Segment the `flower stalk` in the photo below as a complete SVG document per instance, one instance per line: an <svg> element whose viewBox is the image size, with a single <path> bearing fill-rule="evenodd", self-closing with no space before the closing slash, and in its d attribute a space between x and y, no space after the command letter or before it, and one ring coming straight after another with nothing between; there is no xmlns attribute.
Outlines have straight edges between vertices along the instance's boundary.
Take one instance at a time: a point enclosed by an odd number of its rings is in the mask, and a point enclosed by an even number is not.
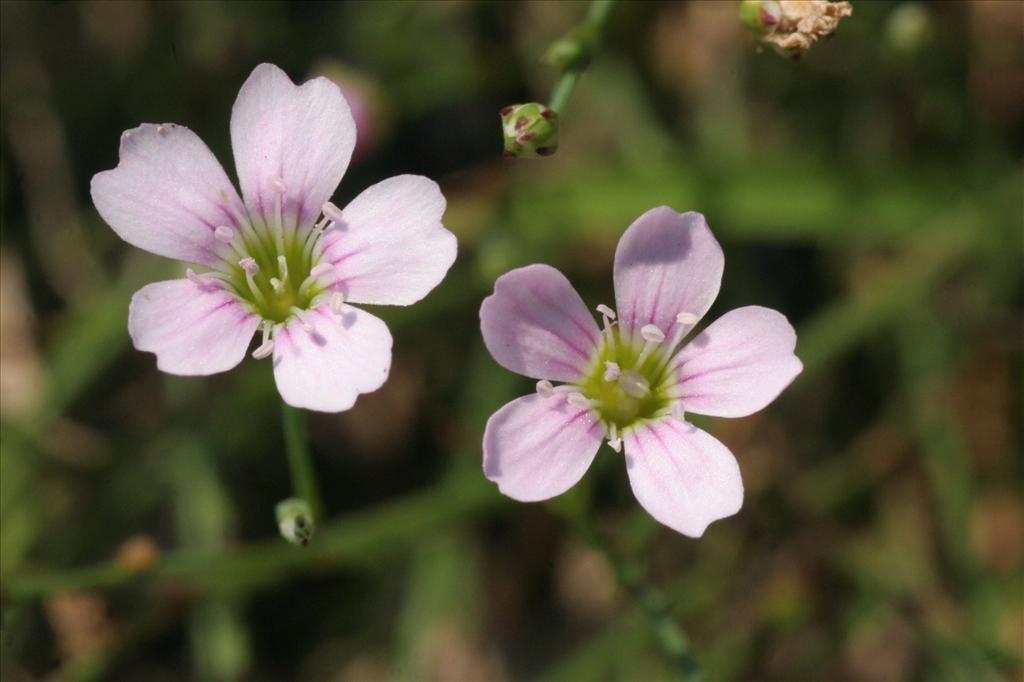
<svg viewBox="0 0 1024 682"><path fill-rule="evenodd" d="M304 416L300 410L282 403L282 411L285 445L294 494L295 496L279 503L276 511L279 528L283 537L294 544L307 545L313 533L315 521L321 517L322 511L321 501L307 436Z"/></svg>
<svg viewBox="0 0 1024 682"><path fill-rule="evenodd" d="M615 4L615 0L593 0L583 21L549 46L543 60L560 70L560 76L553 89L548 106L534 102L507 106L501 110L504 138L505 157L532 158L550 156L557 150L561 117L582 74L589 65L595 55L610 14Z"/></svg>
<svg viewBox="0 0 1024 682"><path fill-rule="evenodd" d="M587 509L566 508L566 513L576 532L585 542L603 555L611 565L619 585L642 612L659 647L675 664L686 682L698 682L703 678L700 665L693 656L687 636L672 616L669 607L670 602L664 593L644 582L637 562L627 560L617 554L608 544L592 523Z"/></svg>

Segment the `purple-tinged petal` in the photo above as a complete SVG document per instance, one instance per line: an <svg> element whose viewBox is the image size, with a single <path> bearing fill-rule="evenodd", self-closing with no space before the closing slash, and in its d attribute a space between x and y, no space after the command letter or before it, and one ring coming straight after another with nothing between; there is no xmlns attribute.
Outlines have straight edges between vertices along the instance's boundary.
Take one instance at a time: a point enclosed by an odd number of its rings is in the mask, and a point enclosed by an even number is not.
<svg viewBox="0 0 1024 682"><path fill-rule="evenodd" d="M339 315L332 313L328 305L322 305L306 312L301 320L293 318L277 331L274 338L274 374L278 389L285 402L295 407L326 412L340 412L352 407L358 395L378 389L388 378L391 361L392 337L385 323L378 318L357 308L344 305Z"/></svg>
<svg viewBox="0 0 1024 682"><path fill-rule="evenodd" d="M532 378L565 381L579 380L593 357L601 333L579 295L562 273L551 266L536 264L513 270L497 279L494 293L483 301L480 312L481 328L486 346L496 361L509 370Z"/></svg>
<svg viewBox="0 0 1024 682"><path fill-rule="evenodd" d="M492 415L487 423L483 441L483 468L486 477L497 484L502 493L516 500L527 502L545 500L565 492L580 480L591 464L603 439L604 431L602 424L590 410L573 407L561 396L543 398L538 395L529 395L509 402Z"/></svg>
<svg viewBox="0 0 1024 682"><path fill-rule="evenodd" d="M674 364L680 384L672 394L681 397L686 412L725 417L742 417L761 410L775 399L795 378L802 370L802 363L795 355L796 333L784 315L774 310L758 306L750 306L730 311L714 322L679 352Z"/></svg>
<svg viewBox="0 0 1024 682"><path fill-rule="evenodd" d="M632 489L638 501L657 521L687 536L700 537L710 523L737 513L742 506L743 488L739 467L733 455L721 442L698 428L669 416L628 429L623 436L627 469Z"/></svg>
<svg viewBox="0 0 1024 682"><path fill-rule="evenodd" d="M385 180L367 189L344 208L341 222L334 225L323 237L324 260L335 265L340 289L345 292L346 300L357 303L408 305L420 300L441 281L455 259L457 247L455 236L440 222L447 204L436 182L420 176L404 175Z"/></svg>
<svg viewBox="0 0 1024 682"><path fill-rule="evenodd" d="M672 337L680 312L691 316L690 328L708 311L718 294L724 265L724 257L702 214L691 212L680 214L670 207L663 206L647 211L630 226L619 241L614 260L614 278L618 319L622 330L627 333L637 332L647 324L654 324L668 337Z"/></svg>
<svg viewBox="0 0 1024 682"><path fill-rule="evenodd" d="M251 214L262 216L269 224L275 216L277 202L283 185L283 214L304 228L310 226L336 188L347 168L355 144L356 129L349 107L337 86L326 78L318 77L297 87L279 67L269 64L258 65L243 85L233 107L230 127L233 151L242 192Z"/></svg>
<svg viewBox="0 0 1024 682"><path fill-rule="evenodd" d="M241 362L261 319L214 279L202 284L186 279L179 279L149 284L135 293L129 308L128 329L137 350L156 353L157 367L164 372L180 375L207 375L229 370Z"/></svg>
<svg viewBox="0 0 1024 682"><path fill-rule="evenodd" d="M121 138L118 167L101 172L92 177L91 195L98 212L120 237L130 244L161 256L198 264L213 265L221 260L219 254L223 246L214 236L215 227L235 224L232 214L241 214L242 203L221 165L198 136L187 128L173 124L144 124L124 133Z"/></svg>

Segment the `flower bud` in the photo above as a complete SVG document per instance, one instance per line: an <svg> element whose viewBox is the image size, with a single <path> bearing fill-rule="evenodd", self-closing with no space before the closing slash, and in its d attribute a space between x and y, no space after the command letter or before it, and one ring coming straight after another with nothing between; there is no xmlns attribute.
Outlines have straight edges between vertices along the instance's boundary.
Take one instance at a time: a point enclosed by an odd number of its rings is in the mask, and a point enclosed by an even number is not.
<svg viewBox="0 0 1024 682"><path fill-rule="evenodd" d="M557 113L545 105L537 103L528 103L508 106L500 111L504 136L504 157L534 158L548 156L555 153L558 143L558 131L559 123Z"/></svg>
<svg viewBox="0 0 1024 682"><path fill-rule="evenodd" d="M311 510L307 502L299 498L288 498L278 503L275 510L280 533L289 542L304 546L308 545L315 529Z"/></svg>
<svg viewBox="0 0 1024 682"><path fill-rule="evenodd" d="M782 14L779 4L774 0L741 0L739 11L740 20L745 26L758 35L770 33L779 22Z"/></svg>
<svg viewBox="0 0 1024 682"><path fill-rule="evenodd" d="M589 25L583 25L575 28L564 36L555 41L549 46L544 55L544 61L560 70L573 69L583 69L588 66L593 54L596 37L593 27Z"/></svg>

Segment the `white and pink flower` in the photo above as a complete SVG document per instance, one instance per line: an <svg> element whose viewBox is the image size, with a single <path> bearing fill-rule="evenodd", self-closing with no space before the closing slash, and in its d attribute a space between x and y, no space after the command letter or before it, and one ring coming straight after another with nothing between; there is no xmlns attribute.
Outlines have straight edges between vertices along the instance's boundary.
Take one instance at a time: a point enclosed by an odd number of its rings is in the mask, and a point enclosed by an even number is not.
<svg viewBox="0 0 1024 682"><path fill-rule="evenodd" d="M605 305L596 306L605 323L601 330L576 291L560 271L543 264L516 269L497 279L494 294L483 301L480 313L484 341L495 360L509 370L538 380L536 393L508 402L488 420L483 441L483 472L505 495L521 501L540 501L564 493L582 478L605 438L616 452L624 448L627 471L636 500L658 521L687 536L700 537L711 522L737 513L742 505L743 487L737 460L720 441L686 421L687 413L740 418L764 408L803 370L794 352L797 335L785 317L775 310L754 306L731 310L681 346L718 295L725 259L702 214L659 207L646 212L629 227L618 244L613 267L617 313Z"/></svg>
<svg viewBox="0 0 1024 682"><path fill-rule="evenodd" d="M149 284L133 295L127 324L136 349L155 353L160 370L178 375L209 375L239 365L257 331L262 332L254 358L272 357L274 377L283 399L293 406L329 412L350 409L359 394L379 389L390 371L392 338L384 322L351 304L409 305L421 299L441 281L456 257L456 239L441 223L446 203L436 183L424 177L405 174L371 186L341 210L329 201L347 168L357 138L350 108L336 85L321 77L296 86L278 66L258 65L242 87L232 110L230 132L241 197L208 147L190 129L174 124L144 124L122 134L118 166L92 178L92 199L102 217L126 242L156 254L209 268L204 273L187 272L187 278Z"/></svg>

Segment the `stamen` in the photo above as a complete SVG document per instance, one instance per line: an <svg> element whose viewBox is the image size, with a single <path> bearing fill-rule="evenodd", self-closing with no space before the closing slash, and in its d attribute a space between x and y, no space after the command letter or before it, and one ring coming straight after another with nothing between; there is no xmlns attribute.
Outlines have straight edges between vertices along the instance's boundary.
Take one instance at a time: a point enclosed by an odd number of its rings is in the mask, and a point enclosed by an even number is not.
<svg viewBox="0 0 1024 682"><path fill-rule="evenodd" d="M604 364L606 368L603 377L604 381L610 382L616 380L622 371L617 363L610 361L605 361Z"/></svg>
<svg viewBox="0 0 1024 682"><path fill-rule="evenodd" d="M328 284L333 283L335 272L333 264L329 263L321 263L311 269L309 276L299 286L299 294L302 298L309 294L309 290L314 284L321 283L321 279L328 275L332 276Z"/></svg>
<svg viewBox="0 0 1024 682"><path fill-rule="evenodd" d="M548 380L539 380L536 385L536 392L543 398L547 398L552 397L555 393L553 384Z"/></svg>
<svg viewBox="0 0 1024 682"><path fill-rule="evenodd" d="M254 258L250 257L240 259L238 264L248 275L253 276L259 272L259 267Z"/></svg>
<svg viewBox="0 0 1024 682"><path fill-rule="evenodd" d="M282 293L285 288L284 283L279 279L275 277L271 277L269 280L270 285L276 293Z"/></svg>
<svg viewBox="0 0 1024 682"><path fill-rule="evenodd" d="M650 384L647 378L637 372L630 370L622 371L618 379L619 386L629 395L636 398L643 398L647 396L650 391Z"/></svg>
<svg viewBox="0 0 1024 682"><path fill-rule="evenodd" d="M273 324L267 321L262 324L262 338L261 345L252 352L252 357L257 360L266 358L272 354L274 346L274 342L271 337L271 333L273 329Z"/></svg>
<svg viewBox="0 0 1024 682"><path fill-rule="evenodd" d="M680 312L676 317L676 323L672 338L668 345L665 348L664 356L656 369L659 372L666 367L674 356L674 352L690 329L699 319L696 315L686 312Z"/></svg>
<svg viewBox="0 0 1024 682"><path fill-rule="evenodd" d="M342 292L335 291L331 296L330 301L330 308L333 314L337 315L341 314L344 302L344 296Z"/></svg>
<svg viewBox="0 0 1024 682"><path fill-rule="evenodd" d="M274 340L268 340L262 344L251 353L252 357L257 360L260 360L270 356L273 352L274 346Z"/></svg>
<svg viewBox="0 0 1024 682"><path fill-rule="evenodd" d="M289 310L300 322L304 330L308 333L314 332L315 328L309 321L305 311L298 308L299 307L292 306Z"/></svg>
<svg viewBox="0 0 1024 682"><path fill-rule="evenodd" d="M339 223L343 221L342 211L336 205L329 201L326 201L322 207L322 213L328 220L334 223Z"/></svg>
<svg viewBox="0 0 1024 682"><path fill-rule="evenodd" d="M598 304L595 309L602 315L603 323L602 333L606 338L606 344L610 350L614 341L614 336L612 332L612 327L617 316L614 310L610 307L604 304Z"/></svg>
<svg viewBox="0 0 1024 682"><path fill-rule="evenodd" d="M246 280L250 290L259 305L265 306L266 302L265 297L254 279L254 275L259 272L259 267L255 260L251 257L247 257L240 260L238 264L245 272Z"/></svg>
<svg viewBox="0 0 1024 682"><path fill-rule="evenodd" d="M288 266L286 257L283 255L278 255L277 260L279 273L282 281L288 281Z"/></svg>
<svg viewBox="0 0 1024 682"><path fill-rule="evenodd" d="M617 425L613 422L609 425L609 434L608 445L616 452L621 452L622 446L622 439L618 437Z"/></svg>
<svg viewBox="0 0 1024 682"><path fill-rule="evenodd" d="M681 422L685 422L685 410L681 400L676 400L671 403L670 409L672 417Z"/></svg>
<svg viewBox="0 0 1024 682"><path fill-rule="evenodd" d="M222 225L215 228L214 233L215 238L224 243L230 243L234 238L234 231L230 226Z"/></svg>
<svg viewBox="0 0 1024 682"><path fill-rule="evenodd" d="M598 402L587 398L581 393L573 392L568 394L567 401L571 406L583 409L600 406Z"/></svg>
<svg viewBox="0 0 1024 682"><path fill-rule="evenodd" d="M193 283L201 287L206 286L207 284L203 277L195 273L193 269L187 267L186 272L187 278Z"/></svg>
<svg viewBox="0 0 1024 682"><path fill-rule="evenodd" d="M649 324L642 327L640 331L641 337L645 340L645 344L636 362L636 366L639 368L650 355L665 339L664 333L654 324Z"/></svg>
<svg viewBox="0 0 1024 682"><path fill-rule="evenodd" d="M656 344L662 343L665 339L665 335L656 325L648 324L641 328L641 336L647 341Z"/></svg>

